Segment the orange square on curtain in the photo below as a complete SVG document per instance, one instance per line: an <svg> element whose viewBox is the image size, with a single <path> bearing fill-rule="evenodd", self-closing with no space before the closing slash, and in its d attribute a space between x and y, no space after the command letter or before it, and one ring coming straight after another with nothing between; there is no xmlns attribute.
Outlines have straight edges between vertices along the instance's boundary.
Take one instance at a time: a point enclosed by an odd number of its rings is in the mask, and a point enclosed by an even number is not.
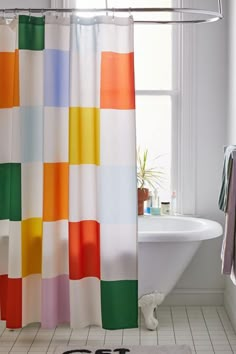
<svg viewBox="0 0 236 354"><path fill-rule="evenodd" d="M52 221L63 220L68 219L68 209L69 181L69 163L44 163L44 180L43 203L43 221Z"/></svg>
<svg viewBox="0 0 236 354"><path fill-rule="evenodd" d="M77 280L86 277L96 277L100 279L100 225L98 222L91 220L84 220L86 221L74 222L69 222L69 275L71 280Z"/></svg>
<svg viewBox="0 0 236 354"><path fill-rule="evenodd" d="M102 52L101 61L101 77L100 100L100 108L111 109L122 109L126 110L135 108L135 98L134 75L134 52L128 53Z"/></svg>
<svg viewBox="0 0 236 354"><path fill-rule="evenodd" d="M19 106L19 54L17 49L15 52L0 52L0 108L10 108L14 106Z"/></svg>

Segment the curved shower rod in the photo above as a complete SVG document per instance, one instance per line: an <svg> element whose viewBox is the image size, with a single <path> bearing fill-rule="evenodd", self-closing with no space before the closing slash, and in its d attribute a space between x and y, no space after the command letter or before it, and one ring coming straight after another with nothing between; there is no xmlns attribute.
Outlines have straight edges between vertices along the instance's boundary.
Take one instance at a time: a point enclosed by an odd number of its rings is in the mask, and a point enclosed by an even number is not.
<svg viewBox="0 0 236 354"><path fill-rule="evenodd" d="M215 22L221 19L223 19L222 0L218 0L218 12L214 11L210 11L202 9L188 8L172 7L174 8L158 8L154 7L150 8L130 8L108 8L110 7L102 8L89 8L85 9L73 8L31 8L33 9L25 8L18 8L6 9L2 10L4 14L9 13L13 13L15 14L20 12L39 13L54 12L58 13L99 12L106 12L106 14L110 13L114 14L128 12L130 15L136 13L162 13L171 14L176 13L184 15L199 15L208 16L208 18L190 19L184 19L180 17L179 19L163 20L135 20L134 18L134 23L143 24L167 24L190 23L206 23Z"/></svg>

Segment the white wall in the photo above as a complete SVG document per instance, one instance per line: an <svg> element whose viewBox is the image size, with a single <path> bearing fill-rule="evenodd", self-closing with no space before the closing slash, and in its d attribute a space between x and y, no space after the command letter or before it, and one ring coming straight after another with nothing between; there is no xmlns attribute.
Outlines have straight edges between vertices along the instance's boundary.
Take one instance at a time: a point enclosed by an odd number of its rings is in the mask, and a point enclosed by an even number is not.
<svg viewBox="0 0 236 354"><path fill-rule="evenodd" d="M196 122L196 156L197 160L196 171L196 214L202 217L219 221L222 225L224 221L224 214L218 210L217 204L221 180L223 157L223 146L225 145L226 125L227 96L226 92L227 80L226 72L227 64L227 55L226 46L227 32L226 19L219 22L208 24L194 25L195 38L193 43L194 57L194 74L193 81L194 103L194 111ZM222 239L221 237L217 239L203 242L191 263L179 281L173 293L166 300L165 304L219 304L223 303L224 279L221 274L221 265L220 254ZM204 6L215 9L215 0L204 0ZM223 0L224 10L226 10L226 4L228 0ZM199 8L199 0L195 0L195 1Z"/></svg>
<svg viewBox="0 0 236 354"><path fill-rule="evenodd" d="M236 25L235 21L236 13L236 4L235 0L228 0L228 66L227 64L228 72L228 96L227 135L227 144L236 144L236 80ZM235 330L236 330L236 287L227 276L224 304Z"/></svg>

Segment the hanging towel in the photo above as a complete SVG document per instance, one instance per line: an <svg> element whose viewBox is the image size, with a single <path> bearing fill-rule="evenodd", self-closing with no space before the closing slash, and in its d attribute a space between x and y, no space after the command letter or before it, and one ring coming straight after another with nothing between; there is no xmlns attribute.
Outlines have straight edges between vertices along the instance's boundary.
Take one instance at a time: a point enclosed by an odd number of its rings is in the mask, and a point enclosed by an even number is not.
<svg viewBox="0 0 236 354"><path fill-rule="evenodd" d="M236 227L235 223L236 211L236 146L230 146L225 150L223 173L222 183L220 195L219 200L219 206L221 210L225 211L226 216L224 236L221 255L222 261L222 273L231 276L232 281L236 284L236 269L235 248L236 244L235 240L236 234Z"/></svg>
<svg viewBox="0 0 236 354"><path fill-rule="evenodd" d="M232 167L233 156L233 152L236 151L236 145L231 145L226 148L224 155L224 160L222 178L222 182L220 194L218 203L220 210L226 212L227 208L228 198L228 191L230 178Z"/></svg>

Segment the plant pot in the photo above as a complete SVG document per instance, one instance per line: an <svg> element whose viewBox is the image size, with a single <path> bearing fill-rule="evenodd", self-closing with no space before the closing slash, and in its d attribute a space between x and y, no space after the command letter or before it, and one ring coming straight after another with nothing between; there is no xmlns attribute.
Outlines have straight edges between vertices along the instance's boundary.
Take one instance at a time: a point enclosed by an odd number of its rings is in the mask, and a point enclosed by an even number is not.
<svg viewBox="0 0 236 354"><path fill-rule="evenodd" d="M148 200L149 194L149 190L146 188L138 188L138 215L143 215L144 213L144 201Z"/></svg>

